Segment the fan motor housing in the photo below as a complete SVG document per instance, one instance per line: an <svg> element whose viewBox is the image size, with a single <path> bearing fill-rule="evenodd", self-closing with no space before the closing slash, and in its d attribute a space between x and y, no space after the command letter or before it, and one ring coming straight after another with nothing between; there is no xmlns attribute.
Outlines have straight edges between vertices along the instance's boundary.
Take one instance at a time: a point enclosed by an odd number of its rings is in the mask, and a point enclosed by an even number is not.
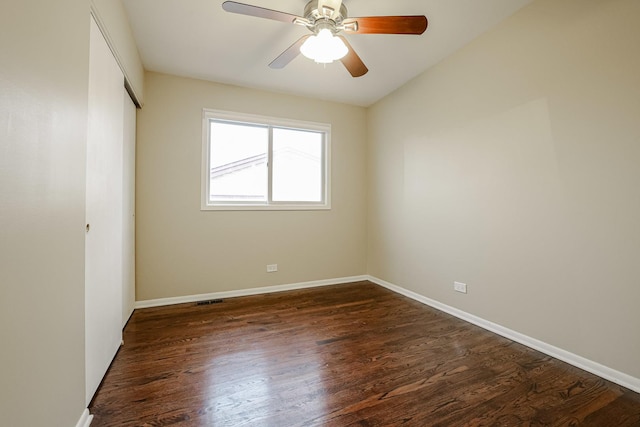
<svg viewBox="0 0 640 427"><path fill-rule="evenodd" d="M304 17L310 21L315 23L316 21L325 19L329 19L335 22L336 25L340 25L343 20L347 18L347 10L346 6L342 3L339 11L335 17L325 16L318 8L319 0L312 0L307 3L304 12Z"/></svg>

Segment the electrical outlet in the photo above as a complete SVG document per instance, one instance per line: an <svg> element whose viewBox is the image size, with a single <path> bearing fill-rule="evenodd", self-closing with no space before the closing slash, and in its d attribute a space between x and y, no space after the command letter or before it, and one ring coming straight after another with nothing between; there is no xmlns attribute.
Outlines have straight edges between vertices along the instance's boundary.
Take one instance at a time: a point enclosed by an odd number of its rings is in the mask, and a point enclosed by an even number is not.
<svg viewBox="0 0 640 427"><path fill-rule="evenodd" d="M454 290L461 293L467 293L467 285L463 283L458 282L454 282Z"/></svg>
<svg viewBox="0 0 640 427"><path fill-rule="evenodd" d="M268 273L275 272L279 271L278 270L278 265L276 264L269 264L271 265L267 265L266 268Z"/></svg>

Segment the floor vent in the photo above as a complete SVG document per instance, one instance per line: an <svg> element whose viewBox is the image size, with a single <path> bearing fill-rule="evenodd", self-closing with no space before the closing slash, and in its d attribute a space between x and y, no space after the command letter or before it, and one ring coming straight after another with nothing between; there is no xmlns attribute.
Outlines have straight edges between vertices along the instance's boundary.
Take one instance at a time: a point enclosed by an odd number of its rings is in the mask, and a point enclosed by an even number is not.
<svg viewBox="0 0 640 427"><path fill-rule="evenodd" d="M224 301L221 299L212 299L214 300L199 301L195 304L199 306L204 305L208 305L221 303Z"/></svg>

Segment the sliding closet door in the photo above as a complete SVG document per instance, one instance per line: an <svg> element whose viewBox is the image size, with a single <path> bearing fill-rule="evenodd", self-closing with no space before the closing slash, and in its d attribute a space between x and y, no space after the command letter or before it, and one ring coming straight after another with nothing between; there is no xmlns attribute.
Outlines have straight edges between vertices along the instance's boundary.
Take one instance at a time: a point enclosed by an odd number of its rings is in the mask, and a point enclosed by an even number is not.
<svg viewBox="0 0 640 427"><path fill-rule="evenodd" d="M136 140L136 106L126 92L124 98L124 118L123 185L124 198L123 203L123 304L122 326L124 327L134 310L135 298L135 162Z"/></svg>
<svg viewBox="0 0 640 427"><path fill-rule="evenodd" d="M89 110L87 156L86 227L85 256L85 343L86 369L86 401L88 405L115 355L122 339L123 242L123 118L124 102L123 97L124 77L96 23L91 19L89 87Z"/></svg>

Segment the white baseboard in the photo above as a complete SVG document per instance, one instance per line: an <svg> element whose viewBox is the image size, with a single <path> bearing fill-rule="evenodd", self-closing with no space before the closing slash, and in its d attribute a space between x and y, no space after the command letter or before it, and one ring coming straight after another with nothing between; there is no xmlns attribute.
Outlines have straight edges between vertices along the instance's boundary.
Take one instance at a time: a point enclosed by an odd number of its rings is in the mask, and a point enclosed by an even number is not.
<svg viewBox="0 0 640 427"><path fill-rule="evenodd" d="M92 421L93 417L94 416L90 414L88 409L85 409L76 425L76 427L89 427Z"/></svg>
<svg viewBox="0 0 640 427"><path fill-rule="evenodd" d="M640 379L608 367L557 347L507 328L479 317L431 299L419 294L372 276L367 276L368 280L392 291L449 314L531 348L572 365L634 391L640 393Z"/></svg>
<svg viewBox="0 0 640 427"><path fill-rule="evenodd" d="M287 291L347 283L368 280L368 276L356 276L313 281L289 284L247 289L228 291L210 293L177 297L164 298L138 301L134 304L136 309L155 307L194 302L254 295Z"/></svg>

